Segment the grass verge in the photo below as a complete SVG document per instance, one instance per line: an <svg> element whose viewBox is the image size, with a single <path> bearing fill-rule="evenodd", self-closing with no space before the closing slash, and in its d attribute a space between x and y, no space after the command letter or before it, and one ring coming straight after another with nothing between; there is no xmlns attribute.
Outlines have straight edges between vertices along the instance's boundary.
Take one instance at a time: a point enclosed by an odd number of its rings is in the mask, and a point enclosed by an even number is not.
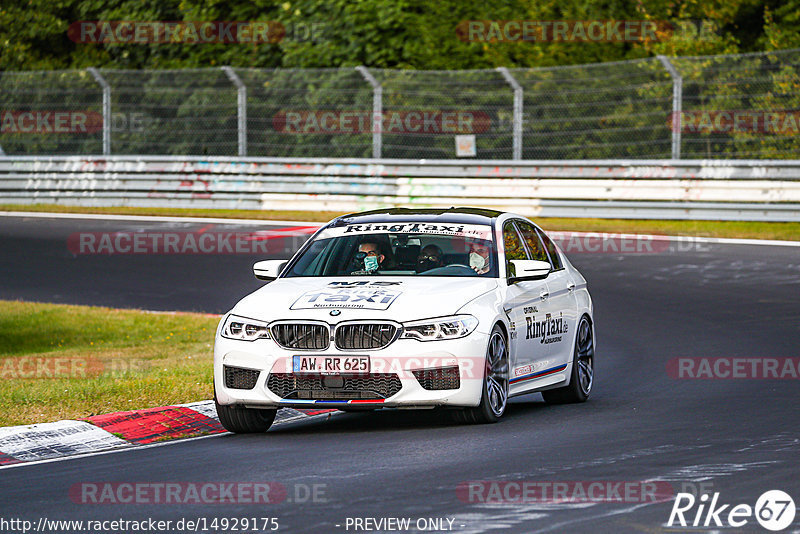
<svg viewBox="0 0 800 534"><path fill-rule="evenodd" d="M212 359L214 334L218 318L190 313L169 314L95 307L8 301L0 301L3 311L0 315L0 375L3 385L0 391L0 427L68 419L79 419L98 414L195 401L212 398Z"/></svg>
<svg viewBox="0 0 800 534"><path fill-rule="evenodd" d="M545 229L550 230L679 235L702 237L765 239L800 241L800 223L790 222L693 221L571 218L541 218L536 221ZM70 213L204 217L295 221L326 222L344 213L341 212L285 210L240 210L113 207L83 207L48 204L22 205L0 204L0 211L28 211Z"/></svg>

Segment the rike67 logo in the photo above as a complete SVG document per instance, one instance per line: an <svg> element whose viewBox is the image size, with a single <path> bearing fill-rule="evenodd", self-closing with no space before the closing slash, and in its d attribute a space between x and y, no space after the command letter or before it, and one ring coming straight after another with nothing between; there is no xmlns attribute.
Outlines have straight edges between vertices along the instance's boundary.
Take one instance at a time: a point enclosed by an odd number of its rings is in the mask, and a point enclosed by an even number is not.
<svg viewBox="0 0 800 534"><path fill-rule="evenodd" d="M796 512L795 504L792 498L786 493L780 490L771 490L762 494L757 500L754 507L747 504L723 504L719 502L720 493L716 491L710 499L708 494L702 494L698 499L690 493L677 493L667 524L668 526L719 527L743 527L755 517L756 521L764 528L771 531L781 531L790 526L794 520Z"/></svg>

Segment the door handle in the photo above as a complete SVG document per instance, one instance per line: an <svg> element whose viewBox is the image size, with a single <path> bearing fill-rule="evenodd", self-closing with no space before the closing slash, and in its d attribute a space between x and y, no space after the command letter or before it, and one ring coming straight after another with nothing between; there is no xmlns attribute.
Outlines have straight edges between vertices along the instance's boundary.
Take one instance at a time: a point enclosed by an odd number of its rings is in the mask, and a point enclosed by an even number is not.
<svg viewBox="0 0 800 534"><path fill-rule="evenodd" d="M575 283L572 281L571 281L567 284L567 287L568 291L572 292L575 288Z"/></svg>
<svg viewBox="0 0 800 534"><path fill-rule="evenodd" d="M540 297L542 300L546 300L549 296L549 292L546 290L542 290L540 293Z"/></svg>

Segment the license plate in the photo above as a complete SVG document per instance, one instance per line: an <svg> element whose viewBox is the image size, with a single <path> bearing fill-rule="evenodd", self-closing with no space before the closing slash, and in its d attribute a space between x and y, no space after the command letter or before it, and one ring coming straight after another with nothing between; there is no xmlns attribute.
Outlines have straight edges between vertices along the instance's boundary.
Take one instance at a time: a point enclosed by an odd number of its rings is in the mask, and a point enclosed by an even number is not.
<svg viewBox="0 0 800 534"><path fill-rule="evenodd" d="M360 399L365 396L359 391L333 390L299 390L297 393L297 398L302 399L320 399L325 400ZM375 394L366 396L368 398L374 398Z"/></svg>
<svg viewBox="0 0 800 534"><path fill-rule="evenodd" d="M297 374L305 374L303 373L316 374L333 375L340 374L362 374L370 372L370 361L368 356L293 356L293 372Z"/></svg>

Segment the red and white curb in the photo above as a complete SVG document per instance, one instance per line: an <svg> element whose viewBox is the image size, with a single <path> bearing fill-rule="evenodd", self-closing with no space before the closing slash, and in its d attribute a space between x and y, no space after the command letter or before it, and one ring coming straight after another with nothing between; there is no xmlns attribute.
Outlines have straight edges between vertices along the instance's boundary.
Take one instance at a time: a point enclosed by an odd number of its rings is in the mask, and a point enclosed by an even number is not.
<svg viewBox="0 0 800 534"><path fill-rule="evenodd" d="M12 427L0 428L0 465L25 462L127 446L127 442L112 434L85 421L62 420L56 422Z"/></svg>
<svg viewBox="0 0 800 534"><path fill-rule="evenodd" d="M137 446L162 441L224 433L225 429L220 424L213 401L203 401L183 405L169 406L91 416L83 420L64 420L55 422L0 428L0 466L4 466ZM329 415L338 410L302 409L283 408L278 411L274 425L298 421L319 415Z"/></svg>

